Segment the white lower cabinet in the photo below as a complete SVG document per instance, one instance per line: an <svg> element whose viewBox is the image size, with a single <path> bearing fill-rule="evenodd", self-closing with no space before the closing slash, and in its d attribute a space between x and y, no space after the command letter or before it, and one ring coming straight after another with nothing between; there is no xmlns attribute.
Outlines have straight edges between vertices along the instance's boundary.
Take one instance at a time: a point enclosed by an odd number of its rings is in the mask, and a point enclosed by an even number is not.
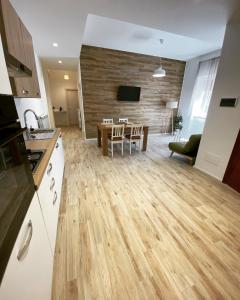
<svg viewBox="0 0 240 300"><path fill-rule="evenodd" d="M0 288L0 300L51 300L52 275L53 269L53 262L56 239L58 220L62 186L62 181L64 169L64 156L61 135L57 141L47 167L39 188L35 194L22 225L7 266Z"/></svg>
<svg viewBox="0 0 240 300"><path fill-rule="evenodd" d="M62 144L60 136L55 145L55 147L40 186L37 192L38 194L40 205L42 209L43 216L48 234L48 235L53 255L54 254L55 248L58 220L59 211L61 195L62 186L62 182L64 167L64 156Z"/></svg>
<svg viewBox="0 0 240 300"><path fill-rule="evenodd" d="M53 258L50 247L46 229L36 193L35 194L22 225L7 266L0 288L0 300L51 300L52 271L53 267Z"/></svg>

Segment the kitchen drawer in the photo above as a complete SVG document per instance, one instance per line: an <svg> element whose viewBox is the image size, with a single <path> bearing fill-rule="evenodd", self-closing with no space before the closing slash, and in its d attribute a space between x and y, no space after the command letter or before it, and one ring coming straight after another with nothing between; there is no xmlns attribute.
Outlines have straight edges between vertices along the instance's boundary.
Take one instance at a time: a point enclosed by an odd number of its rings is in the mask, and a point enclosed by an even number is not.
<svg viewBox="0 0 240 300"><path fill-rule="evenodd" d="M40 205L42 209L43 216L48 234L51 247L53 254L54 254L56 238L57 232L58 218L61 196L62 182L64 163L62 144L61 140L58 139L56 143L48 165L39 188L37 193L39 198Z"/></svg>
<svg viewBox="0 0 240 300"><path fill-rule="evenodd" d="M22 225L7 266L0 289L0 299L5 300L17 300L21 299L28 300L51 300L52 271L53 267L53 258L47 235L47 234L38 200L36 193L35 194L32 201Z"/></svg>
<svg viewBox="0 0 240 300"><path fill-rule="evenodd" d="M63 179L64 167L64 153L62 141L62 137L60 135L56 143L55 147L53 160L54 162L54 172L56 172L56 175L55 175L57 182L56 182L58 189L59 196L61 197L62 183Z"/></svg>
<svg viewBox="0 0 240 300"><path fill-rule="evenodd" d="M37 192L41 208L49 239L52 251L53 255L54 253L57 228L58 221L59 201L58 196L55 190L56 186L56 181L55 174L52 169L51 175L49 176L46 170L46 172L39 188Z"/></svg>

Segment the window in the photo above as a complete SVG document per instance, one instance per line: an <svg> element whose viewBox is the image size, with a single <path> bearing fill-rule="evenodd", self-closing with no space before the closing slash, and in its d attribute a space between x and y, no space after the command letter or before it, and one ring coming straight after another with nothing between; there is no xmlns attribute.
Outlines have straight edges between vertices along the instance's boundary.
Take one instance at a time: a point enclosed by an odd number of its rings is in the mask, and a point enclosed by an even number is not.
<svg viewBox="0 0 240 300"><path fill-rule="evenodd" d="M204 61L200 63L198 72L194 87L192 98L192 118L206 118L211 97L216 76L219 60L219 58L215 58L210 60Z"/></svg>
<svg viewBox="0 0 240 300"><path fill-rule="evenodd" d="M216 77L219 60L219 58L215 58L213 59L200 62L194 85L193 90L188 110L183 121L183 130L182 137L187 139L193 134L202 134L210 102L215 81Z"/></svg>

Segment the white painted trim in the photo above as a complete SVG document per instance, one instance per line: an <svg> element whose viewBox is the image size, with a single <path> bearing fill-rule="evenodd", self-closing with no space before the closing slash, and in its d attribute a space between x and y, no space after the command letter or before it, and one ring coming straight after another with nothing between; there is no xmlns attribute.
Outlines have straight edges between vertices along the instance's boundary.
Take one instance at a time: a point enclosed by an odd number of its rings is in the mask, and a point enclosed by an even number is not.
<svg viewBox="0 0 240 300"><path fill-rule="evenodd" d="M222 182L222 179L214 175L209 172L205 171L205 170L194 165L193 167L198 170L207 175L208 175L213 178L221 182Z"/></svg>
<svg viewBox="0 0 240 300"><path fill-rule="evenodd" d="M79 105L81 116L81 127L83 135L83 137L86 139L85 121L84 105L83 102L84 102L82 89L82 85L81 70L80 60L79 60L77 76L78 74L78 85L77 83L78 89Z"/></svg>
<svg viewBox="0 0 240 300"><path fill-rule="evenodd" d="M85 141L97 141L97 138L85 138Z"/></svg>
<svg viewBox="0 0 240 300"><path fill-rule="evenodd" d="M173 136L171 137L175 136L170 133L165 133L167 134L163 133L148 133L148 136L170 136L168 137Z"/></svg>

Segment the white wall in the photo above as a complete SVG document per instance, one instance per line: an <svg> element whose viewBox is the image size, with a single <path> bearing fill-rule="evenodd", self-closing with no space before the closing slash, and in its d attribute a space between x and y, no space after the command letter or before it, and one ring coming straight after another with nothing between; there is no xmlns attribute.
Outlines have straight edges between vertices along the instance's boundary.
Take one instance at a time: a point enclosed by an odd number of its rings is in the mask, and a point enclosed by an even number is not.
<svg viewBox="0 0 240 300"><path fill-rule="evenodd" d="M185 139L189 138L188 127L189 125L188 120L190 120L191 106L191 100L195 82L197 75L199 67L200 62L214 58L219 57L221 54L221 50L217 50L208 54L194 58L188 61L187 61L185 69L183 84L181 94L179 108L179 112L183 117L183 124L182 137L187 138Z"/></svg>
<svg viewBox="0 0 240 300"><path fill-rule="evenodd" d="M85 121L84 110L83 99L82 86L81 71L80 60L79 60L77 76L78 84L78 89L79 105L81 117L81 128L83 135L84 139L85 137Z"/></svg>
<svg viewBox="0 0 240 300"><path fill-rule="evenodd" d="M8 75L7 68L6 66L4 54L2 45L1 34L0 36L0 94L12 94L11 88Z"/></svg>
<svg viewBox="0 0 240 300"><path fill-rule="evenodd" d="M46 94L47 101L48 113L49 119L49 123L50 127L56 127L53 113L52 108L52 103L50 91L50 85L48 75L48 71L45 65L43 60L41 60L42 69L44 81Z"/></svg>
<svg viewBox="0 0 240 300"><path fill-rule="evenodd" d="M51 96L52 106L54 106L57 110L61 106L65 112L67 110L66 93L66 89L76 89L77 91L77 72L73 71L55 70L48 70L48 75L50 92ZM64 74L68 74L69 76L69 80L64 80Z"/></svg>
<svg viewBox="0 0 240 300"><path fill-rule="evenodd" d="M212 97L204 130L203 135L198 154L195 167L221 180L222 180L240 127L240 102L236 108L221 108L219 105L221 97L240 97L240 74L239 70L240 64L240 17L237 21L230 23L227 27L226 33L217 75Z"/></svg>
<svg viewBox="0 0 240 300"><path fill-rule="evenodd" d="M15 103L22 127L24 127L24 119L23 115L25 110L28 109L33 109L36 113L38 115L47 114L48 116L47 98L45 88L43 77L42 68L40 61L36 54L35 53L35 58L40 90L41 94L41 98L15 98ZM28 127L31 126L34 128L38 127L37 126L37 122L34 117L32 113L28 113L27 115L27 119Z"/></svg>

